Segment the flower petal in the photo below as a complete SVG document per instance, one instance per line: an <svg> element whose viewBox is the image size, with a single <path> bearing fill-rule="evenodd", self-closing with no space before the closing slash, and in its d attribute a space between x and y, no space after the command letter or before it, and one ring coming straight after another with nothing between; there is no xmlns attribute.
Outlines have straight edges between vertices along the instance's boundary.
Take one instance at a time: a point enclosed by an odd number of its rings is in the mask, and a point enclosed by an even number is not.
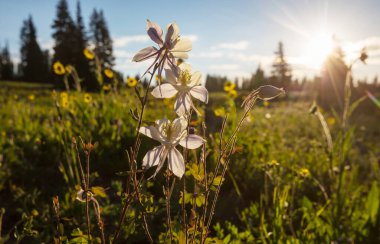
<svg viewBox="0 0 380 244"><path fill-rule="evenodd" d="M147 59L156 57L158 51L155 47L151 46L152 47L148 47L141 50L133 57L132 61L137 62L143 61Z"/></svg>
<svg viewBox="0 0 380 244"><path fill-rule="evenodd" d="M193 97L207 104L208 102L208 92L206 88L201 86L195 86L191 88L190 93Z"/></svg>
<svg viewBox="0 0 380 244"><path fill-rule="evenodd" d="M163 44L163 42L162 38L163 32L160 26L157 24L153 22L151 22L148 18L147 23L147 33L151 39L151 40L160 45L160 48Z"/></svg>
<svg viewBox="0 0 380 244"><path fill-rule="evenodd" d="M192 87L195 86L200 85L201 81L201 73L199 71L195 71L197 72L192 73L190 82L189 82L188 86Z"/></svg>
<svg viewBox="0 0 380 244"><path fill-rule="evenodd" d="M171 69L165 69L165 72L166 80L173 85L175 85L177 83L177 79L175 75Z"/></svg>
<svg viewBox="0 0 380 244"><path fill-rule="evenodd" d="M182 59L188 59L189 55L185 52L172 52L172 53L175 58Z"/></svg>
<svg viewBox="0 0 380 244"><path fill-rule="evenodd" d="M175 175L180 178L182 177L185 171L185 165L184 160L182 154L175 148L173 148L169 151L168 156L168 164L169 170L173 172L174 174Z"/></svg>
<svg viewBox="0 0 380 244"><path fill-rule="evenodd" d="M151 167L156 166L163 162L164 161L166 156L165 153L164 154L166 148L162 145L157 147L147 152L143 159L142 164L143 167L147 169Z"/></svg>
<svg viewBox="0 0 380 244"><path fill-rule="evenodd" d="M177 97L177 99L174 106L176 113L180 116L182 116L186 114L190 110L191 106L191 99L187 92Z"/></svg>
<svg viewBox="0 0 380 244"><path fill-rule="evenodd" d="M151 138L160 142L162 142L162 137L160 133L159 132L156 127L152 126L147 126L145 127L140 127L139 132Z"/></svg>
<svg viewBox="0 0 380 244"><path fill-rule="evenodd" d="M188 52L192 50L192 43L190 39L183 38L185 39L179 39L175 44L170 51L173 53L180 52Z"/></svg>
<svg viewBox="0 0 380 244"><path fill-rule="evenodd" d="M176 118L172 123L172 133L171 142L174 144L178 143L183 137L187 135L187 125L188 125L187 121L188 120L183 117L178 117L180 118Z"/></svg>
<svg viewBox="0 0 380 244"><path fill-rule="evenodd" d="M154 97L159 98L170 98L176 95L178 91L177 90L173 85L167 83L165 84L160 85L156 87L155 87L151 93Z"/></svg>
<svg viewBox="0 0 380 244"><path fill-rule="evenodd" d="M172 46L179 36L179 29L178 25L174 22L167 26L167 32L165 38L165 42L167 46L168 46L170 50Z"/></svg>
<svg viewBox="0 0 380 244"><path fill-rule="evenodd" d="M205 141L203 138L199 136L194 134L191 134L189 135L179 143L182 146L189 149L195 149L201 146Z"/></svg>

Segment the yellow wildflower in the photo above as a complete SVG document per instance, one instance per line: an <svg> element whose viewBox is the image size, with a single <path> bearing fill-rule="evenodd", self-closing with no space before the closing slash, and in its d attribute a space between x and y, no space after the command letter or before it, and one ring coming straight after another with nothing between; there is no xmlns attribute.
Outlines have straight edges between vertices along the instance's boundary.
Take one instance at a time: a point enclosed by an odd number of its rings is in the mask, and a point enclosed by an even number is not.
<svg viewBox="0 0 380 244"><path fill-rule="evenodd" d="M95 55L94 54L90 49L86 48L83 50L83 52L84 56L88 59L90 60L94 59Z"/></svg>
<svg viewBox="0 0 380 244"><path fill-rule="evenodd" d="M228 92L235 89L235 84L230 81L226 81L224 84L224 89L227 93Z"/></svg>
<svg viewBox="0 0 380 244"><path fill-rule="evenodd" d="M6 137L6 132L5 131L1 131L1 135L2 137Z"/></svg>
<svg viewBox="0 0 380 244"><path fill-rule="evenodd" d="M30 94L28 97L28 98L30 101L34 101L35 99L35 95L34 94Z"/></svg>
<svg viewBox="0 0 380 244"><path fill-rule="evenodd" d="M269 102L268 101L264 101L263 104L264 107L268 107L269 106Z"/></svg>
<svg viewBox="0 0 380 244"><path fill-rule="evenodd" d="M299 172L299 173L301 176L306 178L307 177L310 175L310 171L307 169L306 168L302 168Z"/></svg>
<svg viewBox="0 0 380 244"><path fill-rule="evenodd" d="M58 75L62 75L65 74L65 68L61 62L59 61L58 61L53 64L53 68L54 72Z"/></svg>
<svg viewBox="0 0 380 244"><path fill-rule="evenodd" d="M68 93L66 92L62 92L60 95L61 99L66 99L67 101L68 97Z"/></svg>
<svg viewBox="0 0 380 244"><path fill-rule="evenodd" d="M214 112L215 116L219 117L223 117L225 115L225 111L224 107L219 107L215 109Z"/></svg>
<svg viewBox="0 0 380 244"><path fill-rule="evenodd" d="M102 85L104 86L102 87L104 91L109 91L111 88L110 84L104 84L106 85Z"/></svg>
<svg viewBox="0 0 380 244"><path fill-rule="evenodd" d="M85 93L84 96L84 102L87 103L91 103L92 101L92 97L89 93Z"/></svg>
<svg viewBox="0 0 380 244"><path fill-rule="evenodd" d="M327 118L327 123L331 126L333 126L334 125L336 121L334 117L331 117Z"/></svg>
<svg viewBox="0 0 380 244"><path fill-rule="evenodd" d="M18 95L16 94L12 97L16 100L18 99Z"/></svg>
<svg viewBox="0 0 380 244"><path fill-rule="evenodd" d="M68 108L69 107L69 103L68 99L62 99L61 102L62 107L64 108Z"/></svg>
<svg viewBox="0 0 380 244"><path fill-rule="evenodd" d="M137 79L133 77L129 77L127 80L127 84L129 87L133 87L137 85Z"/></svg>
<svg viewBox="0 0 380 244"><path fill-rule="evenodd" d="M105 76L111 79L114 77L114 74L112 70L108 68L107 67L104 71Z"/></svg>
<svg viewBox="0 0 380 244"><path fill-rule="evenodd" d="M272 167L275 166L279 166L280 165L277 160L270 160L272 161L268 162L268 165Z"/></svg>
<svg viewBox="0 0 380 244"><path fill-rule="evenodd" d="M228 92L228 96L234 99L237 97L237 91L235 90L229 90Z"/></svg>

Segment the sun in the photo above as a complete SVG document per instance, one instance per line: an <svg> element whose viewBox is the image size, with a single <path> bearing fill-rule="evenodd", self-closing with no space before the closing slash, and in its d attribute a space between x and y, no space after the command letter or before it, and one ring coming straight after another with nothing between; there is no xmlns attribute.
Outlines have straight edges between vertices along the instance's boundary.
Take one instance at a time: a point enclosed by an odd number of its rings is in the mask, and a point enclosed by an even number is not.
<svg viewBox="0 0 380 244"><path fill-rule="evenodd" d="M333 37L325 32L320 32L312 35L311 36L305 47L304 55L305 57L305 63L312 68L318 69L320 68L327 57L333 50L334 45L333 42Z"/></svg>

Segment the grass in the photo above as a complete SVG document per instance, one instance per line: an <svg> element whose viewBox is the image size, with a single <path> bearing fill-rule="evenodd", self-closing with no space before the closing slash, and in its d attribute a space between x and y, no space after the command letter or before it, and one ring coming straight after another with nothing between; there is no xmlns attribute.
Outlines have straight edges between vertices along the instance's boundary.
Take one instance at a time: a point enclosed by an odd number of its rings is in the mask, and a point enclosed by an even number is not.
<svg viewBox="0 0 380 244"><path fill-rule="evenodd" d="M371 114L354 114L347 135L342 135L339 118L327 112L323 112L334 141L334 150L330 154L326 149L326 143L322 128L317 117L308 113L312 101L294 102L282 101L266 104L259 103L253 110L241 129L219 199L209 241L239 242L306 243L344 242L373 243L380 241L379 185L380 129L377 124L380 113L377 109ZM56 238L73 241L86 237L86 223L82 204L75 200L80 181L75 150L71 147L71 138L80 136L87 142L97 142L91 156L91 186L97 186L97 199L102 207L106 236L110 236L116 227L122 199L128 197L122 195L128 178L124 176L128 170L125 149L132 145L137 122L132 117L130 112L139 106L133 89L124 89L118 94L91 94L91 102L86 103L83 93L68 93L68 103L64 104L61 92L55 92L47 85L7 82L0 82L0 200L0 207L6 210L3 218L2 237L38 243ZM132 205L128 211L121 239L133 242L145 241L145 236L138 213L143 207L147 213L154 241L164 241L166 233L165 220L165 198L161 188L166 184L163 176L143 183L144 192L142 205ZM211 94L210 103L203 109L208 133L207 156L211 166L216 163L219 139L218 134L213 134L221 127L223 118L214 115L215 108L224 107L225 112L230 114L226 126L226 135L230 135L239 115L241 97L231 101L224 93ZM152 122L158 118L174 116L165 108L173 106L173 101L150 100L144 123ZM172 198L172 215L178 216L179 189L175 189ZM143 137L141 152L137 161L141 163L141 158L154 142ZM180 224L178 218L173 217L172 226L177 241L181 240ZM59 219L50 211L54 195L59 197ZM197 187L189 168L186 177L189 193ZM194 116L195 133L202 133L199 121ZM344 187L337 192L339 179ZM94 236L99 236L97 229L93 226ZM185 206L190 209L192 200Z"/></svg>

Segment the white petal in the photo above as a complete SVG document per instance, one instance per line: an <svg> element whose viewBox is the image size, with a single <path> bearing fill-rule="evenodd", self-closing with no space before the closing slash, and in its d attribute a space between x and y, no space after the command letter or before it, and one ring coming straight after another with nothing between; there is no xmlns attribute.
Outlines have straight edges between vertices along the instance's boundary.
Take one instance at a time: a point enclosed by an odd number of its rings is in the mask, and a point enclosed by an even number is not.
<svg viewBox="0 0 380 244"><path fill-rule="evenodd" d="M172 52L172 53L175 58L188 59L189 55L185 52Z"/></svg>
<svg viewBox="0 0 380 244"><path fill-rule="evenodd" d="M174 52L188 52L192 50L192 43L190 39L186 39L186 38L184 39L180 39L178 40L170 51L173 53Z"/></svg>
<svg viewBox="0 0 380 244"><path fill-rule="evenodd" d="M173 85L167 83L159 86L155 87L151 93L154 97L159 98L170 98L176 95L178 91L177 90Z"/></svg>
<svg viewBox="0 0 380 244"><path fill-rule="evenodd" d="M187 125L188 125L187 121L188 120L183 117L179 117L174 120L172 124L172 135L171 142L175 144L185 136L187 135Z"/></svg>
<svg viewBox="0 0 380 244"><path fill-rule="evenodd" d="M173 23L168 25L167 28L167 32L165 38L165 43L170 47L172 46L174 41L176 41L179 36L179 29L178 25L174 22Z"/></svg>
<svg viewBox="0 0 380 244"><path fill-rule="evenodd" d="M177 99L174 106L176 113L180 116L182 116L189 112L191 107L191 100L190 96L186 93L177 97Z"/></svg>
<svg viewBox="0 0 380 244"><path fill-rule="evenodd" d="M201 86L196 86L192 88L191 87L190 93L193 97L205 103L208 103L208 92L206 88Z"/></svg>
<svg viewBox="0 0 380 244"><path fill-rule="evenodd" d="M147 32L152 41L153 41L161 46L163 45L163 43L162 36L163 32L161 28L158 24L155 23L150 21L151 20L147 20Z"/></svg>
<svg viewBox="0 0 380 244"><path fill-rule="evenodd" d="M77 196L76 199L81 202L86 202L85 196L84 198L83 196L84 190L82 188L77 192Z"/></svg>
<svg viewBox="0 0 380 244"><path fill-rule="evenodd" d="M156 57L157 53L158 50L154 47L148 47L141 50L133 57L132 61L137 62L143 61L147 59Z"/></svg>
<svg viewBox="0 0 380 244"><path fill-rule="evenodd" d="M175 75L171 69L165 69L165 73L166 79L169 83L173 84L173 85L177 83L177 79Z"/></svg>
<svg viewBox="0 0 380 244"><path fill-rule="evenodd" d="M201 73L199 71L195 71L197 72L192 73L190 82L189 82L188 86L192 87L195 86L200 85L201 81Z"/></svg>
<svg viewBox="0 0 380 244"><path fill-rule="evenodd" d="M162 137L156 127L152 126L148 126L146 127L140 127L139 132L151 138L160 142L162 141Z"/></svg>
<svg viewBox="0 0 380 244"><path fill-rule="evenodd" d="M172 148L169 152L168 157L168 164L169 170L173 172L174 174L175 175L180 178L182 177L185 171L185 165L184 160L182 155L176 148Z"/></svg>
<svg viewBox="0 0 380 244"><path fill-rule="evenodd" d="M189 64L184 62L182 63L178 66L181 72L182 71L189 71L187 72L192 73L192 66Z"/></svg>
<svg viewBox="0 0 380 244"><path fill-rule="evenodd" d="M153 149L147 152L143 159L142 164L143 167L147 169L148 168L159 165L161 161L163 164L163 160L165 160L164 156L167 156L164 154L165 148L162 144L161 146L156 147Z"/></svg>
<svg viewBox="0 0 380 244"><path fill-rule="evenodd" d="M203 138L199 136L194 134L191 134L189 135L179 143L182 146L189 149L195 149L199 147L205 142Z"/></svg>

